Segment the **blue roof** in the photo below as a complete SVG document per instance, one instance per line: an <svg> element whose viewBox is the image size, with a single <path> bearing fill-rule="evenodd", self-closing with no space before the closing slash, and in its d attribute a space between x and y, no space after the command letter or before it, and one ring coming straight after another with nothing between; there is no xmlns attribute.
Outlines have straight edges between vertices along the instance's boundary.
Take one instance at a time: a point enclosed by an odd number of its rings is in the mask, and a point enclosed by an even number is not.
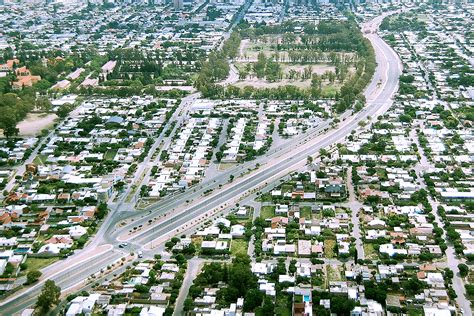
<svg viewBox="0 0 474 316"><path fill-rule="evenodd" d="M113 116L111 117L107 120L106 124L111 123L121 124L124 120L122 117L117 116Z"/></svg>

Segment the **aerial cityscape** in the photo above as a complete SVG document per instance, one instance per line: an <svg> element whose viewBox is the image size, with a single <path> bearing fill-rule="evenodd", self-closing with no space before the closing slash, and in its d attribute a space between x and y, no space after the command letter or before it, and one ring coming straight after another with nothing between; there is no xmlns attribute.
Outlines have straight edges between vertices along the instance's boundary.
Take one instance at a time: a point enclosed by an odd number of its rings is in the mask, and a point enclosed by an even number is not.
<svg viewBox="0 0 474 316"><path fill-rule="evenodd" d="M474 285L474 2L459 0L234 0L0 0L0 315L169 316L438 316L473 315Z"/></svg>

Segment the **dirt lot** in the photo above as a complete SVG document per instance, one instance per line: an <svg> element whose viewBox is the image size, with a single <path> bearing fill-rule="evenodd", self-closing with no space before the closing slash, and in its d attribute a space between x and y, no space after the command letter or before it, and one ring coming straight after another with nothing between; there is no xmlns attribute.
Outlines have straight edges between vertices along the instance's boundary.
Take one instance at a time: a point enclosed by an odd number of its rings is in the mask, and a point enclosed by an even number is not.
<svg viewBox="0 0 474 316"><path fill-rule="evenodd" d="M274 82L268 82L264 79L259 79L255 77L256 78L249 78L245 80L240 80L234 85L240 88L244 88L246 86L251 86L255 88L275 88L280 86L293 85L302 88L307 88L310 86L311 82L310 80L303 80L305 81L297 80L292 80L284 79L280 81Z"/></svg>
<svg viewBox="0 0 474 316"><path fill-rule="evenodd" d="M50 128L54 123L55 119L57 118L56 114L49 114L43 113L45 114L35 113L29 113L26 118L22 121L18 123L17 127L19 128L20 132L20 136L33 136L39 134L41 130Z"/></svg>

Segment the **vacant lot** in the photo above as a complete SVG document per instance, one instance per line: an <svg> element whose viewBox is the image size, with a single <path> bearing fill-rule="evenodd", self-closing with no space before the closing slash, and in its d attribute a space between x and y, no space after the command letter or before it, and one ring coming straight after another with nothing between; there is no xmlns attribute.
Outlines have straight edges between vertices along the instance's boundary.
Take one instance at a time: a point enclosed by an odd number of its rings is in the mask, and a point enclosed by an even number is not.
<svg viewBox="0 0 474 316"><path fill-rule="evenodd" d="M324 249L325 257L329 259L334 258L335 256L334 247L335 249L336 244L336 240L331 239L328 239L324 240Z"/></svg>
<svg viewBox="0 0 474 316"><path fill-rule="evenodd" d="M235 85L236 87L243 88L247 86L251 86L254 88L276 88L281 86L292 85L301 88L309 88L311 82L308 80L303 81L299 80L295 80L283 79L279 81L273 82L268 82L264 79L259 79L255 77L251 78L248 78L244 80L239 80Z"/></svg>
<svg viewBox="0 0 474 316"><path fill-rule="evenodd" d="M19 128L21 136L34 136L40 133L44 129L48 129L52 127L56 118L57 118L56 114L49 114L29 113L26 118L22 121L18 123L17 127Z"/></svg>
<svg viewBox="0 0 474 316"><path fill-rule="evenodd" d="M373 244L368 243L364 243L363 245L365 258L368 259L375 259L377 258L377 254L373 246Z"/></svg>
<svg viewBox="0 0 474 316"><path fill-rule="evenodd" d="M242 239L233 239L231 243L231 253L233 256L240 255L246 255L247 253L247 249L248 245L246 241Z"/></svg>
<svg viewBox="0 0 474 316"><path fill-rule="evenodd" d="M327 265L326 268L326 273L328 282L333 281L342 281L341 273L338 266L336 265Z"/></svg>
<svg viewBox="0 0 474 316"><path fill-rule="evenodd" d="M312 215L312 211L310 206L304 206L300 208L300 217L302 218L311 219Z"/></svg>
<svg viewBox="0 0 474 316"><path fill-rule="evenodd" d="M275 216L275 206L262 206L261 210L260 217L264 219L271 218Z"/></svg>

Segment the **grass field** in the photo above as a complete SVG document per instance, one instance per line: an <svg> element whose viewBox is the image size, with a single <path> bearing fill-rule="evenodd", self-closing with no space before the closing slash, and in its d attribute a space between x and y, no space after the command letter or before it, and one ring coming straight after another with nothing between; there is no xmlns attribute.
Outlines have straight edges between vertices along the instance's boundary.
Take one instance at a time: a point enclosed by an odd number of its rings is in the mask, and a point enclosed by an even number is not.
<svg viewBox="0 0 474 316"><path fill-rule="evenodd" d="M309 206L304 206L300 208L300 217L302 218L311 219L312 215L311 207Z"/></svg>
<svg viewBox="0 0 474 316"><path fill-rule="evenodd" d="M341 273L338 267L336 266L326 265L326 270L328 283L330 281L342 281Z"/></svg>
<svg viewBox="0 0 474 316"><path fill-rule="evenodd" d="M290 184L286 184L286 183L282 185L281 188L282 193L293 192L294 187L292 187L294 186Z"/></svg>
<svg viewBox="0 0 474 316"><path fill-rule="evenodd" d="M262 206L260 214L260 217L264 219L271 218L275 216L275 206Z"/></svg>
<svg viewBox="0 0 474 316"><path fill-rule="evenodd" d="M113 160L117 152L117 150L109 150L105 153L104 158L106 161L110 161Z"/></svg>
<svg viewBox="0 0 474 316"><path fill-rule="evenodd" d="M224 171L235 166L237 164L233 163L220 163L218 166L218 171Z"/></svg>
<svg viewBox="0 0 474 316"><path fill-rule="evenodd" d="M365 258L369 259L373 259L377 257L377 255L376 251L373 246L373 245L368 243L364 243L363 245Z"/></svg>
<svg viewBox="0 0 474 316"><path fill-rule="evenodd" d="M324 241L324 249L325 257L329 259L334 258L335 256L334 248L336 244L336 240L331 239L327 239L325 240Z"/></svg>
<svg viewBox="0 0 474 316"><path fill-rule="evenodd" d="M203 239L202 237L193 237L192 240L192 242L195 246L197 251L199 252L201 248L201 246Z"/></svg>
<svg viewBox="0 0 474 316"><path fill-rule="evenodd" d="M40 270L45 267L59 260L60 259L59 257L45 258L32 258L28 257L26 261L27 269L23 271L22 271L20 275L25 275L30 271L36 270Z"/></svg>
<svg viewBox="0 0 474 316"><path fill-rule="evenodd" d="M35 163L37 165L45 165L46 161L48 157L49 156L43 155L38 155L34 158L33 163Z"/></svg>
<svg viewBox="0 0 474 316"><path fill-rule="evenodd" d="M231 243L231 254L234 256L241 254L242 255L246 255L247 253L247 251L248 245L246 241L242 239L233 239Z"/></svg>

